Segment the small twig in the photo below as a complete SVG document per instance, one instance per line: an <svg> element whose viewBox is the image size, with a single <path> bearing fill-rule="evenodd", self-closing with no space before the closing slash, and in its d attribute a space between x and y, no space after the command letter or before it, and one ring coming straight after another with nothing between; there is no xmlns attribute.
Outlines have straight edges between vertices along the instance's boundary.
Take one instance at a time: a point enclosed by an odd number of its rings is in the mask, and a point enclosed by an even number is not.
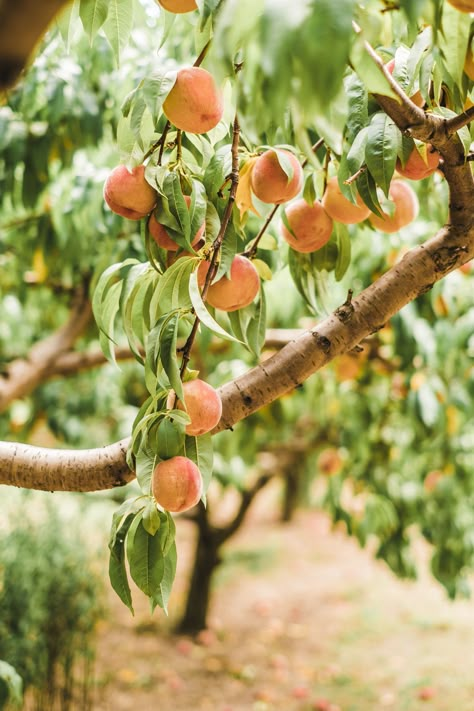
<svg viewBox="0 0 474 711"><path fill-rule="evenodd" d="M324 144L324 138L320 138L312 147L311 149L313 153L316 153L319 148ZM305 168L309 161L309 159L305 158L301 165L302 168Z"/></svg>
<svg viewBox="0 0 474 711"><path fill-rule="evenodd" d="M474 107L470 107L465 111L461 114L445 121L445 127L447 135L449 136L455 133L463 127L469 124L474 118Z"/></svg>
<svg viewBox="0 0 474 711"><path fill-rule="evenodd" d="M350 185L354 182L367 170L367 166L363 165L358 171L344 181L344 184L349 185Z"/></svg>
<svg viewBox="0 0 474 711"><path fill-rule="evenodd" d="M207 54L211 44L211 39L210 39L203 48L195 61L193 65L194 67L198 67L201 65L205 58Z"/></svg>
<svg viewBox="0 0 474 711"><path fill-rule="evenodd" d="M178 163L181 161L182 155L182 132L183 131L179 130L177 131L176 144L177 151L176 156L176 160Z"/></svg>
<svg viewBox="0 0 474 711"><path fill-rule="evenodd" d="M212 255L201 296L204 302L205 301L209 287L217 271L217 261L221 246L231 217L238 185L239 177L239 159L238 152L240 132L240 127L237 114L234 119L232 145L231 149L232 159L231 185L228 200L222 220L219 232L212 245ZM180 376L183 377L190 359L190 355L200 322L200 318L196 316L190 333L183 348L182 355L182 361L180 369Z"/></svg>

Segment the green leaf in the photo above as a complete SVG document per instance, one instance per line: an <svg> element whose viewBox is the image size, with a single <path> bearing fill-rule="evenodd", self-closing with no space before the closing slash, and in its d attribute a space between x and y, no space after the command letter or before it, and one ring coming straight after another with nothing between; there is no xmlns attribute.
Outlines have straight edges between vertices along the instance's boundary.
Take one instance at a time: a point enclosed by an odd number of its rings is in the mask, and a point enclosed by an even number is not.
<svg viewBox="0 0 474 711"><path fill-rule="evenodd" d="M160 522L161 529L160 532L160 544L163 552L163 556L167 556L174 542L176 533L176 526L172 514L167 511L161 511L159 512L161 524Z"/></svg>
<svg viewBox="0 0 474 711"><path fill-rule="evenodd" d="M369 170L377 184L381 187L385 195L388 196L390 184L395 168L399 147L401 144L401 134L398 128L393 121L384 112L379 112L372 117L368 130L367 142L365 150L365 161Z"/></svg>
<svg viewBox="0 0 474 711"><path fill-rule="evenodd" d="M442 30L440 40L440 47L446 68L456 84L460 87L462 86L462 80L464 64L469 41L471 22L471 14L460 12L445 1L443 9Z"/></svg>
<svg viewBox="0 0 474 711"><path fill-rule="evenodd" d="M368 119L368 94L364 84L356 75L352 74L346 82L345 87L348 99L348 115L346 127L346 138L349 143L353 142L363 128L367 125Z"/></svg>
<svg viewBox="0 0 474 711"><path fill-rule="evenodd" d="M357 178L356 183L357 189L364 202L373 212L379 216L382 216L382 210L377 193L375 181L367 169Z"/></svg>
<svg viewBox="0 0 474 711"><path fill-rule="evenodd" d="M168 603L170 595L176 572L177 562L177 553L176 544L173 542L164 560L164 568L163 577L161 582L159 588L152 597L152 613L157 604L168 614Z"/></svg>
<svg viewBox="0 0 474 711"><path fill-rule="evenodd" d="M159 534L150 535L144 526L142 518L140 516L136 519L138 523L133 522L127 538L127 557L129 564L130 574L138 588L148 596L152 597L160 590L160 586L164 573L164 561Z"/></svg>
<svg viewBox="0 0 474 711"><path fill-rule="evenodd" d="M251 352L257 357L259 356L265 342L266 332L266 301L263 287L260 291L260 295L255 310L254 316L250 321L246 334L246 341Z"/></svg>
<svg viewBox="0 0 474 711"><path fill-rule="evenodd" d="M130 514L125 519L117 533L114 544L110 546L109 569L109 576L112 587L122 601L130 610L134 615L130 586L129 586L127 573L125 565L125 539L136 515Z"/></svg>
<svg viewBox="0 0 474 711"><path fill-rule="evenodd" d="M108 0L109 11L107 19L103 27L106 36L112 48L117 65L120 64L121 55L128 42L129 37L133 26L133 0Z"/></svg>
<svg viewBox="0 0 474 711"><path fill-rule="evenodd" d="M196 271L191 274L189 285L189 292L192 304L196 314L202 323L214 333L219 336L227 340L235 342L241 342L226 331L216 322L208 311L202 299Z"/></svg>
<svg viewBox="0 0 474 711"><path fill-rule="evenodd" d="M89 38L90 45L92 45L94 39L97 33L104 23L108 14L109 4L109 0L81 0L79 12L84 29Z"/></svg>
<svg viewBox="0 0 474 711"><path fill-rule="evenodd" d="M358 34L353 45L351 55L351 63L360 79L364 83L366 90L370 93L389 96L399 102L401 101L393 91L386 77L369 53L368 53L364 38L361 34Z"/></svg>
<svg viewBox="0 0 474 711"><path fill-rule="evenodd" d="M201 473L203 480L203 492L206 493L208 487L212 477L213 459L213 447L211 434L207 433L198 437L186 436L183 450L183 454L194 462L198 467Z"/></svg>
<svg viewBox="0 0 474 711"><path fill-rule="evenodd" d="M21 707L23 704L23 683L22 679L13 666L3 660L0 660L0 708L6 711L15 707Z"/></svg>
<svg viewBox="0 0 474 711"><path fill-rule="evenodd" d="M184 441L184 425L175 421L168 417L165 417L160 423L157 432L157 453L160 459L168 459L172 457L177 456L182 449Z"/></svg>
<svg viewBox="0 0 474 711"><path fill-rule="evenodd" d="M149 535L154 536L160 527L161 523L160 514L157 507L155 500L150 500L145 507L142 518L144 528Z"/></svg>
<svg viewBox="0 0 474 711"><path fill-rule="evenodd" d="M112 522L108 545L111 550L116 542L118 532L127 516L131 514L135 515L144 505L143 501L141 497L129 499L123 502L119 508L115 511L112 518Z"/></svg>
<svg viewBox="0 0 474 711"><path fill-rule="evenodd" d="M340 281L345 274L349 266L351 259L351 242L348 228L342 223L334 222L335 229L336 241L338 250L338 254L335 269L335 275L336 281Z"/></svg>
<svg viewBox="0 0 474 711"><path fill-rule="evenodd" d="M171 385L180 400L183 399L182 383L181 379L176 350L177 346L177 340L179 321L179 313L174 313L163 325L159 335L160 347L160 358L165 372L169 379Z"/></svg>
<svg viewBox="0 0 474 711"><path fill-rule="evenodd" d="M189 294L189 286L190 276L199 261L197 257L183 257L177 259L175 263L169 268L161 278L150 302L150 323L155 324L161 314L165 314L177 308L184 309L191 307L191 300Z"/></svg>
<svg viewBox="0 0 474 711"><path fill-rule="evenodd" d="M151 481L154 469L157 463L157 456L146 447L140 447L136 455L136 467L135 471L138 483L143 493L149 496L151 489Z"/></svg>
<svg viewBox="0 0 474 711"><path fill-rule="evenodd" d="M177 71L172 71L164 72L155 71L151 75L144 78L140 88L144 100L153 120L154 125L156 125L161 114L162 104L173 87L176 81Z"/></svg>
<svg viewBox="0 0 474 711"><path fill-rule="evenodd" d="M102 350L107 359L115 364L115 355L114 326L115 318L120 308L120 297L123 285L122 280L112 285L107 292L106 296L101 306L99 327L100 329L99 339Z"/></svg>

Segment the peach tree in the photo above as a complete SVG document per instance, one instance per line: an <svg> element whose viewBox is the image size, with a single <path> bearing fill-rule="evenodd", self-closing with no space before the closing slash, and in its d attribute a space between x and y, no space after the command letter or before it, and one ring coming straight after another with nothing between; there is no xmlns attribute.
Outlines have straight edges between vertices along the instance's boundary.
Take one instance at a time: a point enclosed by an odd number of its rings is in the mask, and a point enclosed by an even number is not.
<svg viewBox="0 0 474 711"><path fill-rule="evenodd" d="M104 355L114 363L121 333L142 370L147 391L127 439L105 447L83 451L41 449L10 442L0 443L1 483L41 489L92 491L120 486L136 477L142 494L123 503L114 516L110 541L110 578L119 597L132 609L128 573L153 604L166 607L176 567L175 525L171 512L183 511L205 500L213 469L213 436L290 392L335 358L359 348L361 341L378 333L405 305L428 292L444 276L468 262L474 254L470 123L474 114L470 3L438 0L390 1L320 0L270 3L263 0L168 0L134 9L156 24L156 36L145 71L135 64L136 83L123 97L121 115L113 117L120 162L104 175L102 224L86 219L97 196L91 181L76 179L86 217L77 225L76 264L83 265L79 305L65 326L23 362L7 368L2 395L6 404L35 386L88 324L88 287L93 282L92 307ZM60 111L77 98L65 84L56 94L52 79L45 86L43 102L57 101L59 120L52 137L49 122L32 122L27 140L41 150L32 151L8 111L0 115L6 127L4 151L24 161L21 185L25 202L34 204L51 169L51 151L56 150L63 169L72 147L60 137L74 112ZM106 37L118 63L127 65L134 25L132 0L80 0L68 8L58 21L66 42L80 25L104 67L109 60L102 50ZM267 326L266 281L287 266L295 289L318 320L269 359L261 357ZM246 347L254 366L215 389L203 380L193 362L197 347L212 338ZM357 270L357 242L367 230L376 244L410 225L418 243L366 286ZM94 91L81 97L90 110L88 121L81 109L76 139L86 147L100 136L100 117L110 109L106 94L122 88L101 86L102 104L94 104ZM117 261L110 264L94 238L109 226L130 240ZM64 244L71 238L70 226L53 202L38 220L47 240L49 220L65 227ZM33 280L58 268L58 244L50 264L47 249L38 252ZM416 229L418 212L434 199L437 210ZM5 43L3 83L16 71ZM15 196L17 173L5 171L1 180ZM339 516L342 509L332 491L333 508ZM91 263L85 244L98 256ZM48 76L38 65L38 82ZM104 74L97 71L96 84L101 85Z"/></svg>

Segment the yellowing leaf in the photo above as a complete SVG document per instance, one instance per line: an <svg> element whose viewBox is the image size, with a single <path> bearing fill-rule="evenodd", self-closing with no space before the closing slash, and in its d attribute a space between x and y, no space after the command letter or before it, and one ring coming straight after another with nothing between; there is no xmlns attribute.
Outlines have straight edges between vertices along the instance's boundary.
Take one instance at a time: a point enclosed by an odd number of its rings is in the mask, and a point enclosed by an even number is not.
<svg viewBox="0 0 474 711"><path fill-rule="evenodd" d="M43 250L41 248L37 248L33 255L33 261L32 265L34 274L35 274L37 283L43 283L46 279L48 274L48 270L44 258Z"/></svg>
<svg viewBox="0 0 474 711"><path fill-rule="evenodd" d="M236 204L240 212L241 219L247 211L252 211L259 217L259 213L255 208L252 201L251 184L251 175L253 167L258 157L254 157L247 160L239 171L239 181L236 196Z"/></svg>
<svg viewBox="0 0 474 711"><path fill-rule="evenodd" d="M272 280L272 272L270 268L267 263L262 260L258 259L253 259L252 263L256 269L260 277L265 280Z"/></svg>

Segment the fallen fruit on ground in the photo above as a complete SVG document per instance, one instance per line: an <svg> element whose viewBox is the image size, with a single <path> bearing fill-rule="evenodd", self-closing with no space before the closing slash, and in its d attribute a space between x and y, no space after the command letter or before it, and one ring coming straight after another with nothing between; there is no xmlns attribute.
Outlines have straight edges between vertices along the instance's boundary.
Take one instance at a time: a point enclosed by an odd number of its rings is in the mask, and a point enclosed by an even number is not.
<svg viewBox="0 0 474 711"><path fill-rule="evenodd" d="M257 270L249 259L241 255L236 255L233 260L229 272L229 276L224 276L209 287L206 299L211 306L227 312L234 311L249 305L256 297L260 288L260 280ZM210 265L210 262L201 262L198 273L199 284L203 283Z"/></svg>
<svg viewBox="0 0 474 711"><path fill-rule="evenodd" d="M145 179L145 165L140 165L129 171L125 165L120 165L112 170L105 182L103 192L105 201L113 212L132 220L139 220L151 212L157 202L157 193Z"/></svg>
<svg viewBox="0 0 474 711"><path fill-rule="evenodd" d="M322 199L322 205L329 216L336 221L346 224L355 224L364 221L370 215L370 210L363 202L362 198L358 195L357 198L357 204L353 203L344 196L340 189L337 177L335 176L328 181L326 189Z"/></svg>
<svg viewBox="0 0 474 711"><path fill-rule="evenodd" d="M185 13L190 12L197 9L197 5L195 0L158 0L158 3L165 9L170 12L174 14L181 14Z"/></svg>
<svg viewBox="0 0 474 711"><path fill-rule="evenodd" d="M280 204L288 201L295 197L302 188L303 180L303 170L297 158L289 151L279 150L281 160L286 162L292 168L292 175L288 176L281 164L276 150L269 149L259 157L253 166L251 174L251 184L252 190L256 197L264 203L273 204Z"/></svg>
<svg viewBox="0 0 474 711"><path fill-rule="evenodd" d="M163 104L163 111L168 120L177 128L187 132L199 134L206 133L218 124L223 114L223 101L221 93L217 86L213 77L208 71L199 67L188 67L178 71L175 83Z"/></svg>
<svg viewBox="0 0 474 711"><path fill-rule="evenodd" d="M186 457L176 456L166 460L160 461L154 469L152 479L152 494L159 505L164 509L171 512L178 513L190 509L198 503L202 494L202 477L198 467L193 461Z"/></svg>
<svg viewBox="0 0 474 711"><path fill-rule="evenodd" d="M165 226L159 223L153 214L149 217L148 226L151 235L158 246L169 251L177 251L180 247L170 236ZM204 233L205 227L205 219L192 240L192 246L195 246L201 239ZM188 195L183 197L189 210L191 199Z"/></svg>
<svg viewBox="0 0 474 711"><path fill-rule="evenodd" d="M440 153L434 149L431 144L427 144L426 149L426 161L415 146L403 167L400 159L397 158L396 169L401 176L413 180L420 180L431 175L437 170L440 160Z"/></svg>
<svg viewBox="0 0 474 711"><path fill-rule="evenodd" d="M417 217L419 209L418 199L412 188L405 182L401 180L393 180L390 186L389 195L395 206L392 215L385 213L383 219L373 213L369 216L370 223L377 229L385 233L394 233L412 222Z"/></svg>
<svg viewBox="0 0 474 711"><path fill-rule="evenodd" d="M285 241L296 251L303 253L307 253L315 251L325 245L330 239L333 228L333 222L319 201L315 201L311 206L303 199L299 199L288 206L285 210L286 220L290 228L289 230L282 221L281 227L281 234Z"/></svg>
<svg viewBox="0 0 474 711"><path fill-rule="evenodd" d="M198 436L206 433L210 431L217 425L220 420L222 412L222 402L218 393L211 385L200 379L196 379L183 383L183 387L185 407L181 401L177 401L177 409L186 410L192 421L186 426L185 430L188 435ZM171 390L167 403L168 408L173 407L175 398L175 393Z"/></svg>

